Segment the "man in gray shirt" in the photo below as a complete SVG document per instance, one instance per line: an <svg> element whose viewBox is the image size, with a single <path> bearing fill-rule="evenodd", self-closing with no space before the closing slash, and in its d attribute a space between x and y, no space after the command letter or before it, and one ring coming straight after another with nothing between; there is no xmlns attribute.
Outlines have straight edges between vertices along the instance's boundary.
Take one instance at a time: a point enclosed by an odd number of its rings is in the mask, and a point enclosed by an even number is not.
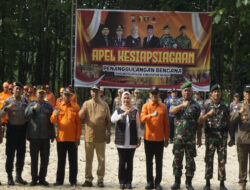
<svg viewBox="0 0 250 190"><path fill-rule="evenodd" d="M8 117L8 121L6 135L6 157L7 155L6 162L6 171L8 175L8 185L15 185L12 175L14 158L16 152L16 182L25 185L28 183L23 180L21 176L23 170L26 148L26 119L24 113L24 111L28 103L26 98L22 98L23 86L19 81L14 84L13 96L9 97L5 102L0 112L0 118L4 117L7 113Z"/></svg>
<svg viewBox="0 0 250 190"><path fill-rule="evenodd" d="M45 180L47 173L47 169L49 161L50 145L50 138L53 143L55 135L54 125L50 121L50 116L52 115L53 109L50 103L44 100L46 93L44 86L38 86L37 91L37 100L30 102L25 110L25 116L29 121L27 131L27 137L30 142L31 169L32 181L30 186L36 186L39 179L39 184L44 186L48 186L50 184ZM38 162L39 152L40 154L40 170L38 176Z"/></svg>

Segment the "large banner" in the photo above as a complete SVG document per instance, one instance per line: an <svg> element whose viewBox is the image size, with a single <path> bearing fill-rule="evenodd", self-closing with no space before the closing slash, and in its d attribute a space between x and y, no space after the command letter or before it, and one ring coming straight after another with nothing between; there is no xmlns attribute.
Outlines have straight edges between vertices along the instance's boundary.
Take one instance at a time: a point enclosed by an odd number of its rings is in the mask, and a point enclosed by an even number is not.
<svg viewBox="0 0 250 190"><path fill-rule="evenodd" d="M79 9L77 12L75 64L75 74L74 79L76 87L89 87L98 83L103 86L109 88L135 88L146 89L154 85L162 89L179 88L182 83L188 81L192 81L195 90L205 91L209 91L210 75L210 56L211 40L212 20L208 13L165 12L141 11L94 10L87 10Z"/></svg>

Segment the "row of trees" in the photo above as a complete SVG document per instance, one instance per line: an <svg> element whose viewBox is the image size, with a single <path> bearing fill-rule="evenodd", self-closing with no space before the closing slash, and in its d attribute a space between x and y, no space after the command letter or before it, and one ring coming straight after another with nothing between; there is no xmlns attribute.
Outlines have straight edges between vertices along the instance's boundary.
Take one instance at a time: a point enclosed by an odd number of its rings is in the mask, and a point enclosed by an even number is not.
<svg viewBox="0 0 250 190"><path fill-rule="evenodd" d="M41 84L50 83L53 90L57 91L59 86L65 86L71 82L70 50L71 40L71 12L72 0L42 0L38 1L28 0L9 0L7 1L0 1L0 82L7 81L11 82L18 80L30 84ZM231 92L240 91L245 83L250 83L250 39L249 35L250 27L250 0L193 0L189 1L181 0L122 0L78 0L78 8L118 9L135 10L148 10L204 12L210 12L213 18L213 22L211 58L211 69L212 83L218 82Z"/></svg>

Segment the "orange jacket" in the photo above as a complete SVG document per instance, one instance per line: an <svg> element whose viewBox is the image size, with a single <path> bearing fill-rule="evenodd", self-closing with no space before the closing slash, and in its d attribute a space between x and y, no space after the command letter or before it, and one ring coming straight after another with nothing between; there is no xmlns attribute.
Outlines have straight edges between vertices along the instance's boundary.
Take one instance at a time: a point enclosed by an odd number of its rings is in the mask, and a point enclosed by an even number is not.
<svg viewBox="0 0 250 190"><path fill-rule="evenodd" d="M9 97L13 95L9 92L5 93L3 90L0 94L0 109L3 107L5 100L9 98ZM2 118L1 119L1 120L3 123L7 123L8 115L6 114L7 115Z"/></svg>
<svg viewBox="0 0 250 190"><path fill-rule="evenodd" d="M36 100L37 98L36 93L32 93L29 97L28 101L30 102Z"/></svg>
<svg viewBox="0 0 250 190"><path fill-rule="evenodd" d="M166 140L166 142L169 138L169 126L168 115L166 107L166 105L160 102L157 103L159 104L154 104L152 100L150 100L150 101L144 104L142 108L141 117L141 122L145 123L145 128L144 139L150 141L162 141ZM150 116L150 114L154 112L157 111L159 115L155 116Z"/></svg>
<svg viewBox="0 0 250 190"><path fill-rule="evenodd" d="M45 101L48 101L54 109L55 105L55 97L53 93L54 92L48 92L47 94L46 92Z"/></svg>
<svg viewBox="0 0 250 190"><path fill-rule="evenodd" d="M55 112L54 111L50 119L53 124L57 123L57 141L61 142L64 141L71 141L69 142L75 141L80 138L82 130L81 129L81 121L78 114L80 108L78 104L73 104L71 103L65 104L64 100L62 103L56 106L56 110L60 110L60 112L58 116L55 116Z"/></svg>
<svg viewBox="0 0 250 190"><path fill-rule="evenodd" d="M73 93L72 96L71 100L72 102L77 104L77 98L76 93Z"/></svg>
<svg viewBox="0 0 250 190"><path fill-rule="evenodd" d="M62 104L63 99L62 101L62 97L58 97L60 98L57 98L56 102L56 106L58 106L61 102Z"/></svg>

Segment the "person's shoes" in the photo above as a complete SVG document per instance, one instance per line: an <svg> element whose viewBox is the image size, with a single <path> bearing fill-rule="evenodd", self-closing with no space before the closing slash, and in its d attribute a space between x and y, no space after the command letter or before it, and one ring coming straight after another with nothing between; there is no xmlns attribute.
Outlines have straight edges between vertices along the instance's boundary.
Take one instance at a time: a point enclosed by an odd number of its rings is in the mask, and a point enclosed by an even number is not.
<svg viewBox="0 0 250 190"><path fill-rule="evenodd" d="M60 182L56 182L52 185L56 186L60 186L64 184Z"/></svg>
<svg viewBox="0 0 250 190"><path fill-rule="evenodd" d="M40 180L39 183L39 185L45 186L49 186L49 183L45 180Z"/></svg>
<svg viewBox="0 0 250 190"><path fill-rule="evenodd" d="M15 185L13 178L14 177L8 177L8 185L13 186Z"/></svg>
<svg viewBox="0 0 250 190"><path fill-rule="evenodd" d="M30 186L36 186L37 185L37 181L33 180L32 180L30 184Z"/></svg>
<svg viewBox="0 0 250 190"><path fill-rule="evenodd" d="M162 186L160 184L156 184L155 187L156 190L162 190Z"/></svg>
<svg viewBox="0 0 250 190"><path fill-rule="evenodd" d="M220 186L220 190L228 190L225 185L223 180L222 182L221 180Z"/></svg>
<svg viewBox="0 0 250 190"><path fill-rule="evenodd" d="M72 187L76 187L77 185L77 183L70 183L70 184Z"/></svg>
<svg viewBox="0 0 250 190"><path fill-rule="evenodd" d="M104 185L103 181L99 181L97 184L97 186L103 188L104 186Z"/></svg>
<svg viewBox="0 0 250 190"><path fill-rule="evenodd" d="M211 190L211 189L210 185L208 185L206 184L203 189L204 190Z"/></svg>
<svg viewBox="0 0 250 190"><path fill-rule="evenodd" d="M125 188L129 189L133 189L132 184L131 183L127 183L125 186Z"/></svg>
<svg viewBox="0 0 250 190"><path fill-rule="evenodd" d="M186 189L189 190L194 190L193 186L192 185L192 177L191 176L187 176L186 179Z"/></svg>
<svg viewBox="0 0 250 190"><path fill-rule="evenodd" d="M126 188L125 184L120 184L120 189L125 189Z"/></svg>
<svg viewBox="0 0 250 190"><path fill-rule="evenodd" d="M179 177L175 177L175 183L171 186L171 190L179 190L180 188L181 178Z"/></svg>
<svg viewBox="0 0 250 190"><path fill-rule="evenodd" d="M24 180L23 180L21 176L17 176L15 182L23 185L27 185L27 182Z"/></svg>
<svg viewBox="0 0 250 190"><path fill-rule="evenodd" d="M145 189L154 189L154 184L152 183L147 183L147 186L146 184Z"/></svg>
<svg viewBox="0 0 250 190"><path fill-rule="evenodd" d="M92 182L86 181L82 184L82 187L92 187L93 186Z"/></svg>
<svg viewBox="0 0 250 190"><path fill-rule="evenodd" d="M238 190L246 190L246 184L241 184L238 186L240 186Z"/></svg>

